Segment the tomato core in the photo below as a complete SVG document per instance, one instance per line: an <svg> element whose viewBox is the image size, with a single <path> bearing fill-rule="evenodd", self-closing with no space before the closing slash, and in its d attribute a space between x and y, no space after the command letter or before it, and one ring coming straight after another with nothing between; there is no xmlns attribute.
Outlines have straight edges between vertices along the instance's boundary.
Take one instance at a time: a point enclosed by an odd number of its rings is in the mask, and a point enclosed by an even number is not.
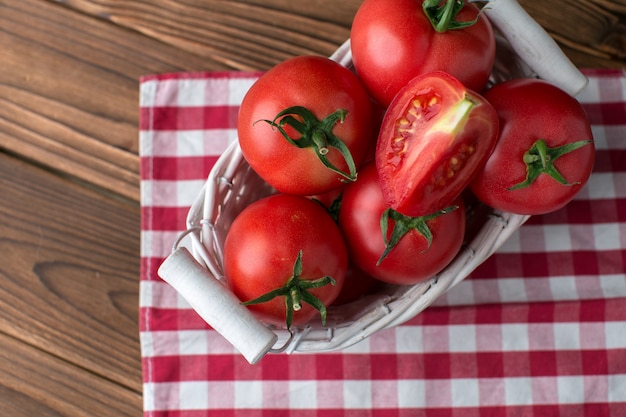
<svg viewBox="0 0 626 417"><path fill-rule="evenodd" d="M388 205L404 215L415 216L428 214L444 208L458 195L482 166L494 147L498 134L498 121L495 109L479 95L469 90L455 78L445 72L432 72L415 78L400 91L387 110L379 135L376 151L376 164L384 197Z"/></svg>
<svg viewBox="0 0 626 417"><path fill-rule="evenodd" d="M449 137L453 138L466 127L471 110L477 104L467 97L442 112L441 96L434 93L419 94L409 101L401 117L395 121L394 138L391 142L390 147L389 163L397 167L403 163L407 163L410 167L419 162L416 158L420 153L411 153L414 157L404 162L405 157L410 141L421 143L420 150L429 146L449 147ZM461 169L464 163L475 150L475 145L463 143L455 155L450 158L447 163L441 165L439 175L443 178L452 178L457 171ZM423 133L429 140L421 140L418 136L424 128L424 123L434 119L434 123L429 132ZM443 142L437 145L437 141Z"/></svg>

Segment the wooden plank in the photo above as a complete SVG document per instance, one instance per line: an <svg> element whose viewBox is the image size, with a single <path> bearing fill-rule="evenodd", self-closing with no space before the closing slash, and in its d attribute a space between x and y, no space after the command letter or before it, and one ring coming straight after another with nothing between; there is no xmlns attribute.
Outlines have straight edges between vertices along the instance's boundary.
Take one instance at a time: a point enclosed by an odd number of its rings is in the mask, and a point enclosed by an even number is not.
<svg viewBox="0 0 626 417"><path fill-rule="evenodd" d="M92 17L44 0L24 0L17 2L0 2L0 40L3 69L0 73L0 147L81 179L138 201L139 195L138 130L139 77L144 74L191 70L225 69L223 65L208 58L201 58L98 18Z"/></svg>
<svg viewBox="0 0 626 417"><path fill-rule="evenodd" d="M626 0L592 0L593 3L597 4L605 9L614 11L619 14L626 15Z"/></svg>
<svg viewBox="0 0 626 417"><path fill-rule="evenodd" d="M349 29L352 18L362 0L320 0L313 2L282 0L231 1L217 0L190 0L182 2L174 2L165 0L120 2L112 0L93 1L89 0L63 0L65 5L88 14L105 18L117 24L145 34L186 51L218 61L233 69L244 70L266 69L287 58L301 54L318 54L327 56L349 37Z"/></svg>
<svg viewBox="0 0 626 417"><path fill-rule="evenodd" d="M40 0L0 3L0 42L2 48L3 71L0 75L0 146L99 186L137 200L139 187L137 133L138 78L143 74L190 70L245 69L266 69L290 56L307 53L328 55L349 36L349 26L361 0L301 2L283 0L255 1L189 0L184 2L158 1L70 0L52 2ZM626 67L624 0L557 0L550 2L535 0L521 0L522 4L562 45L577 65L606 67L622 64Z"/></svg>
<svg viewBox="0 0 626 417"><path fill-rule="evenodd" d="M141 392L141 366L138 325L139 237L140 219L138 205L104 196L73 182L58 177L0 152L0 194L2 198L0 211L0 333L8 336L135 392ZM21 352L11 352L18 357Z"/></svg>
<svg viewBox="0 0 626 417"><path fill-rule="evenodd" d="M210 57L235 69L265 69L290 56L305 53L328 55L348 36L351 21L362 0L295 2L287 0L274 0L222 1L218 0L174 2L164 0L127 2L82 0L64 0L65 5L90 14L104 17L114 22L199 55ZM548 2L541 0L519 0L524 7L560 44L573 61L580 67L626 67L626 0L555 0Z"/></svg>
<svg viewBox="0 0 626 417"><path fill-rule="evenodd" d="M541 0L519 0L520 3L535 20L544 27L561 46L569 57L577 66L589 68L598 67L605 68L626 67L626 0L552 0L548 2Z"/></svg>
<svg viewBox="0 0 626 417"><path fill-rule="evenodd" d="M137 417L142 415L142 394L120 386L99 376L88 373L84 370L5 335L0 333L0 396L2 407L2 415L14 417L51 416L91 417L96 416Z"/></svg>

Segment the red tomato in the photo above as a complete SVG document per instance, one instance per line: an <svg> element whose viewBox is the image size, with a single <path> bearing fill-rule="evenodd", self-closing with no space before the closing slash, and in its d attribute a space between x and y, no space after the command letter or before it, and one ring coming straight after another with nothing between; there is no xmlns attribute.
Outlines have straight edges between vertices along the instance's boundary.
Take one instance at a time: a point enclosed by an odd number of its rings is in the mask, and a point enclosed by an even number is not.
<svg viewBox="0 0 626 417"><path fill-rule="evenodd" d="M483 90L491 73L495 57L495 39L491 24L476 6L465 3L455 18L460 22L467 22L479 18L474 25L460 29L448 30L441 33L436 31L422 8L423 0L365 0L358 10L353 21L351 32L351 47L353 60L356 70L373 97L385 106L389 104L397 92L413 78L421 74L438 70L448 72L464 83L469 89L479 92Z"/></svg>
<svg viewBox="0 0 626 417"><path fill-rule="evenodd" d="M348 69L329 59L315 56L301 56L284 61L268 71L252 86L243 99L238 117L238 136L243 155L253 169L267 182L281 192L302 195L321 194L339 186L344 182L354 179L356 169L362 162L375 139L373 108L369 95L359 79ZM320 158L325 159L334 170L324 165ZM344 155L339 149L345 146ZM351 158L353 165L347 163Z"/></svg>
<svg viewBox="0 0 626 417"><path fill-rule="evenodd" d="M347 268L347 250L341 233L336 223L321 205L304 197L281 194L275 194L250 204L236 217L229 230L224 244L223 259L225 277L232 291L243 303L276 291L284 291L270 300L249 306L250 310L258 316L261 321L279 326L299 325L310 321L320 311L324 322L325 309L338 295L343 285ZM319 287L311 286L315 280L326 284ZM335 281L334 285L324 277L330 277ZM301 266L296 264L301 252Z"/></svg>
<svg viewBox="0 0 626 417"><path fill-rule="evenodd" d="M445 214L412 218L391 212L382 195L375 166L371 164L362 168L357 181L347 186L344 192L339 217L339 223L346 240L350 258L354 264L373 277L382 281L394 284L413 284L430 278L445 268L457 254L463 242L465 226L465 213L463 200L459 198L451 202L453 206L448 209ZM432 233L432 240L429 246L426 234ZM383 232L382 225L388 225L387 233ZM381 218L386 211L389 215L385 218ZM381 260L387 249L387 255Z"/></svg>
<svg viewBox="0 0 626 417"><path fill-rule="evenodd" d="M441 71L418 76L400 91L387 110L379 136L376 152L376 163L383 193L388 204L395 210L409 216L418 216L435 212L450 204L461 193L485 162L496 143L498 131L498 117L492 106L479 95L467 89L455 78Z"/></svg>
<svg viewBox="0 0 626 417"><path fill-rule="evenodd" d="M483 169L471 184L471 189L482 202L494 208L519 214L544 214L561 208L574 198L587 181L594 165L595 151L590 124L584 110L578 101L560 89L544 81L533 79L518 79L498 84L485 93L485 97L496 109L500 119L500 137L492 154Z"/></svg>

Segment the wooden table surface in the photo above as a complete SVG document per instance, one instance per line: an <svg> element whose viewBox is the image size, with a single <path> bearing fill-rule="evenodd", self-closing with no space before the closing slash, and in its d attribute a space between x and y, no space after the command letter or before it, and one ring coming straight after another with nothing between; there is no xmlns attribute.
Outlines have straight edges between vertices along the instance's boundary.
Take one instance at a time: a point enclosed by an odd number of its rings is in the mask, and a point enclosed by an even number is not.
<svg viewBox="0 0 626 417"><path fill-rule="evenodd" d="M242 0L238 1L212 0L156 1L135 0L0 0L0 405L4 416L142 416L141 361L138 328L138 300L140 231L138 133L138 96L140 75L176 71L263 70L291 56L310 53L328 55L349 36L350 21L362 0ZM626 67L626 0L519 0L523 5L550 33L579 67Z"/></svg>

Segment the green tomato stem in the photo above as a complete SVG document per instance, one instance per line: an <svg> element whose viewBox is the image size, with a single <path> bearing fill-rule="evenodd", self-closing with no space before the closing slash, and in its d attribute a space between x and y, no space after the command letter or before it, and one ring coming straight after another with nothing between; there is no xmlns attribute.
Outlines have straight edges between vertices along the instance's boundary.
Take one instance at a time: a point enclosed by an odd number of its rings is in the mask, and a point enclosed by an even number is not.
<svg viewBox="0 0 626 417"><path fill-rule="evenodd" d="M449 30L457 30L466 28L475 24L478 20L479 15L474 20L462 22L456 20L456 17L465 4L465 0L446 0L444 5L440 5L442 0L424 0L422 6L424 12L436 32L443 33Z"/></svg>
<svg viewBox="0 0 626 417"><path fill-rule="evenodd" d="M545 139L538 139L525 153L523 157L523 161L526 166L526 178L522 181L507 189L510 191L516 190L530 186L541 174L547 174L559 183L563 185L568 186L579 184L579 182L569 183L555 167L554 162L563 155L570 153L593 142L590 140L583 140L552 148L548 147Z"/></svg>
<svg viewBox="0 0 626 417"><path fill-rule="evenodd" d="M435 218L458 209L458 206L450 206L429 215L414 217L406 216L390 208L386 209L381 216L380 223L383 238L385 245L385 249L376 264L378 266L388 255L404 236L412 230L415 230L426 238L427 242L427 247L424 251L428 250L432 244L433 236L427 222ZM393 223L391 234L388 234L390 219Z"/></svg>
<svg viewBox="0 0 626 417"><path fill-rule="evenodd" d="M337 174L345 181L352 182L356 180L357 172L356 165L349 149L341 139L334 134L333 130L337 123L343 123L348 113L346 109L339 109L320 120L307 108L300 106L292 106L282 111L272 120L262 120L278 130L287 141L298 148L312 148L320 161L324 166ZM344 172L335 166L328 158L329 148L335 148L340 152L348 167L348 171ZM289 126L302 136L293 139L285 129L285 125Z"/></svg>
<svg viewBox="0 0 626 417"><path fill-rule="evenodd" d="M336 280L329 276L325 276L314 280L305 280L301 279L302 269L302 256L303 252L299 250L293 269L293 275L289 278L284 286L280 287L251 300L241 303L245 306L264 303L269 301L277 297L285 297L286 319L286 326L289 330L293 322L293 318L294 312L301 310L303 302L310 305L320 312L322 324L326 325L327 310L325 305L316 297L309 292L310 289L322 287L326 285L336 285Z"/></svg>

